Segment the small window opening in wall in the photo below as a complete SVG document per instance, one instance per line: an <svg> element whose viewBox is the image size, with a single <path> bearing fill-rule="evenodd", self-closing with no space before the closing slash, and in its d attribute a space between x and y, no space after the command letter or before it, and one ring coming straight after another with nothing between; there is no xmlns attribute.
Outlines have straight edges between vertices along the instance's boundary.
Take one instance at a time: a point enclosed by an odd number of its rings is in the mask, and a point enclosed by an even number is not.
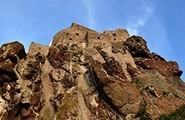
<svg viewBox="0 0 185 120"><path fill-rule="evenodd" d="M39 50L41 50L41 47L39 47Z"/></svg>
<svg viewBox="0 0 185 120"><path fill-rule="evenodd" d="M113 39L116 40L116 38Z"/></svg>
<svg viewBox="0 0 185 120"><path fill-rule="evenodd" d="M114 33L111 35L116 36L116 34Z"/></svg>
<svg viewBox="0 0 185 120"><path fill-rule="evenodd" d="M77 36L79 36L79 33L76 33Z"/></svg>
<svg viewBox="0 0 185 120"><path fill-rule="evenodd" d="M97 38L98 39L100 39L99 35Z"/></svg>
<svg viewBox="0 0 185 120"><path fill-rule="evenodd" d="M136 39L136 42L140 42L140 40L138 39Z"/></svg>
<svg viewBox="0 0 185 120"><path fill-rule="evenodd" d="M69 38L69 40L74 40L71 38Z"/></svg>

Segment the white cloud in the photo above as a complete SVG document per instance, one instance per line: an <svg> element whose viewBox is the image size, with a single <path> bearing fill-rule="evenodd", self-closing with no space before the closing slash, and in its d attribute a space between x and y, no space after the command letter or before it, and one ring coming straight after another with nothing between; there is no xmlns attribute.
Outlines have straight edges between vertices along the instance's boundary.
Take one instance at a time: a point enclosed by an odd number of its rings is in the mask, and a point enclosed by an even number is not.
<svg viewBox="0 0 185 120"><path fill-rule="evenodd" d="M86 7L88 16L88 23L90 28L95 29L96 25L96 21L93 15L94 11L93 6L93 0L83 0L84 3Z"/></svg>
<svg viewBox="0 0 185 120"><path fill-rule="evenodd" d="M160 16L154 14L155 12L155 8L158 6L154 6L154 3L150 2L147 3L139 6L141 11L136 13L132 16L132 15L130 16L129 21L125 26L124 29L125 27L128 31L130 35L142 35L142 37L148 41L148 46L152 52L155 52L159 54L168 59L169 59L173 56L171 47L171 43L168 38L165 27L164 27L163 23L161 23L160 19L156 18ZM172 54L169 54L170 53Z"/></svg>
<svg viewBox="0 0 185 120"><path fill-rule="evenodd" d="M138 35L138 30L134 28L130 27L126 27L126 28L128 31L130 35Z"/></svg>
<svg viewBox="0 0 185 120"><path fill-rule="evenodd" d="M129 31L130 35L138 35L140 31L138 30L145 25L150 17L153 15L154 8L153 5L145 5L143 9L142 7L143 11L143 12L135 14L132 16L131 17L129 21L126 25L125 28Z"/></svg>

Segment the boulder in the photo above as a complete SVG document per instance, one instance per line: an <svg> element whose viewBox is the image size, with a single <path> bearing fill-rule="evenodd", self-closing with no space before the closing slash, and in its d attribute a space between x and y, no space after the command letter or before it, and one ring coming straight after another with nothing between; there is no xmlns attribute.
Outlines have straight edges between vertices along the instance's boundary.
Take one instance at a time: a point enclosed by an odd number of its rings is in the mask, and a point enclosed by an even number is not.
<svg viewBox="0 0 185 120"><path fill-rule="evenodd" d="M25 57L26 55L25 50L23 45L17 41L9 43L6 44L3 44L0 49L1 52L0 53L1 53L0 56L1 61L4 60L8 59L11 60L12 63L17 63L18 59L26 58Z"/></svg>

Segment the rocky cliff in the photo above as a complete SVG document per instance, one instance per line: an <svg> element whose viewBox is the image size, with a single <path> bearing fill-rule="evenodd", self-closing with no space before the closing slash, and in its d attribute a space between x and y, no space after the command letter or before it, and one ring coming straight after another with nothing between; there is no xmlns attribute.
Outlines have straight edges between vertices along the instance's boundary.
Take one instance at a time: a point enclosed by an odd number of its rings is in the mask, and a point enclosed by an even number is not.
<svg viewBox="0 0 185 120"><path fill-rule="evenodd" d="M17 42L8 43L1 46L0 51L0 119L3 120L137 120L142 119L146 120L171 118L169 114L173 113L181 108L181 114L180 119L184 117L182 113L184 109L185 101L185 84L180 78L182 72L179 68L177 62L167 61L162 57L152 52L147 48L147 43L142 37L136 36L129 36L129 33L123 29L118 29L114 31L106 31L100 33L77 24L73 23L70 28L65 29L57 33L53 38L52 46L46 46L35 43L31 43L28 53L25 53L24 47L21 43Z"/></svg>

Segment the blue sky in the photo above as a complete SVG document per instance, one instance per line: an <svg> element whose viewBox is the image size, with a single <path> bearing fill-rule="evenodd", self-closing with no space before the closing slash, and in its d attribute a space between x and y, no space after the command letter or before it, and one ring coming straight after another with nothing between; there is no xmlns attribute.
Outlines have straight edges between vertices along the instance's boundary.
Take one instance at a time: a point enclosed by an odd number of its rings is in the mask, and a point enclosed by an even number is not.
<svg viewBox="0 0 185 120"><path fill-rule="evenodd" d="M0 0L0 46L4 43L17 40L24 44L27 50L32 41L35 42L46 45L48 45L54 34L59 31L70 26L72 22L75 22L96 30L100 32L104 30L109 29L126 28L132 36L134 34L141 36L146 40L151 51L159 54L169 61L169 60L173 60L178 62L181 69L185 72L185 57L184 53L185 49L184 47L185 29L185 13L184 15L185 7L185 1L181 0L10 0L12 1L4 0ZM182 78L185 79L185 75L183 74Z"/></svg>

